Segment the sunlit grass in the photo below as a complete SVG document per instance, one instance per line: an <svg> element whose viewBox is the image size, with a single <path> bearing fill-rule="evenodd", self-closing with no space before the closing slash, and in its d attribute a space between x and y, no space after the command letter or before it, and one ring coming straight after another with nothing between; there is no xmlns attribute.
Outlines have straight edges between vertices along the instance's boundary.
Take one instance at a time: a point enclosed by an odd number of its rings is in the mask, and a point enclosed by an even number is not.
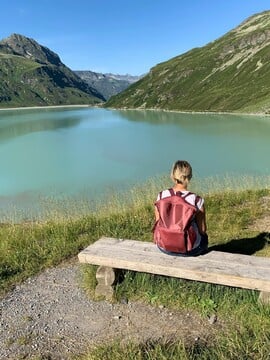
<svg viewBox="0 0 270 360"><path fill-rule="evenodd" d="M79 251L102 236L107 236L152 241L152 227L154 223L153 204L158 192L162 189L171 186L170 179L166 176L148 180L146 184L135 186L120 193L110 191L106 196L106 201L91 202L86 199L81 201L67 198L55 199L46 199L44 206L46 217L16 223L15 214L10 222L2 223L0 227L0 288L2 293L6 292L11 286L48 267L57 265L62 261L77 255ZM131 344L123 346L118 343L108 344L91 350L84 359L203 359L268 359L270 344L270 307L258 305L258 292L210 284L126 271L124 279L116 288L116 301L122 298L147 302L155 306L163 305L169 308L185 311L194 311L204 318L216 313L219 320L225 323L226 333L217 335L210 344L202 346L198 344L186 344L178 340L160 342L153 344ZM239 180L222 178L220 183L216 183L216 179L193 180L191 190L199 193L206 199L207 219L210 245L224 251L239 252L251 255L270 256L269 236L264 229L258 231L253 229L252 225L255 220L266 215L266 209L262 207L262 202L270 196L269 178L260 179L244 177ZM82 285L91 297L95 286L95 268L90 266L82 266L84 281Z"/></svg>
<svg viewBox="0 0 270 360"><path fill-rule="evenodd" d="M248 190L253 189L270 189L270 176L240 175L232 174L219 175L203 178L195 178L192 182L192 190L202 192L205 194L213 194L217 192L238 191Z"/></svg>
<svg viewBox="0 0 270 360"><path fill-rule="evenodd" d="M143 183L132 186L120 191L114 188L108 188L104 189L103 193L97 196L87 189L79 196L74 197L63 194L41 195L33 200L35 204L22 209L13 205L0 212L1 223L35 222L54 221L63 221L79 219L84 216L91 214L100 216L112 214L121 213L131 209L135 209L145 205L153 204L160 190L171 187L172 184L168 174L163 175L154 177ZM227 174L227 175L203 178L199 178L195 176L190 185L190 191L196 192L205 197L209 195L213 196L216 194L247 190L270 189L270 176L263 176L239 175Z"/></svg>
<svg viewBox="0 0 270 360"><path fill-rule="evenodd" d="M153 206L157 194L161 189L171 186L170 180L166 176L148 180L145 184L136 186L120 193L109 192L103 202L63 198L54 200L47 198L44 207L45 217L16 223L16 211L10 221L2 222L0 229L0 269L1 273L0 282L2 289L8 284L33 274L47 266L52 266L69 257L77 254L80 249L104 235L113 237L130 238L152 241L152 234L151 230L154 223ZM261 205L261 198L269 193L269 184L264 177L261 188L256 179L245 178L240 180L241 190L234 191L227 178L227 186L218 191L219 186L214 187L211 178L200 181L193 180L191 190L199 192L206 200L208 231L211 245L223 244L232 247L246 247L247 251L252 252L253 247L257 244L256 251L260 251L260 255L270 255L268 247L260 247L264 240L258 238L259 234L250 230L249 225L257 218L261 216L264 210ZM209 190L205 189L204 182L209 186Z"/></svg>

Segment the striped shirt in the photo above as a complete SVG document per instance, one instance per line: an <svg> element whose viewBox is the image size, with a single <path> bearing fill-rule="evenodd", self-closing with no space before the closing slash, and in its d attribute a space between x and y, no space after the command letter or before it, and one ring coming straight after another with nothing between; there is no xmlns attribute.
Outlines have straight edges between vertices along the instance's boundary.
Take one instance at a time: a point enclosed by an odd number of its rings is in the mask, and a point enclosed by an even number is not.
<svg viewBox="0 0 270 360"><path fill-rule="evenodd" d="M198 210L202 210L201 209L204 203L204 199L197 195L186 190L187 191L181 191L181 196L186 198L185 199L185 200L192 205L196 206ZM158 194L157 199L157 201L164 198L172 196L171 195L169 189L165 190L162 191L162 192ZM187 194L188 194L186 197L184 196ZM197 202L196 200L197 198Z"/></svg>

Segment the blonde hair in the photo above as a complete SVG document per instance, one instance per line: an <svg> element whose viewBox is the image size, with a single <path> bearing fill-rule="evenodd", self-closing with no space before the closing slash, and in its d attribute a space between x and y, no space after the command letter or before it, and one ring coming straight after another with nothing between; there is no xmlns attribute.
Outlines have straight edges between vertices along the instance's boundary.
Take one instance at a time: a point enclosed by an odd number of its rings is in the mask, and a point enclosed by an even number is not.
<svg viewBox="0 0 270 360"><path fill-rule="evenodd" d="M176 182L181 184L186 185L188 184L192 177L192 168L190 164L186 161L182 160L178 160L173 164L171 172L171 179Z"/></svg>

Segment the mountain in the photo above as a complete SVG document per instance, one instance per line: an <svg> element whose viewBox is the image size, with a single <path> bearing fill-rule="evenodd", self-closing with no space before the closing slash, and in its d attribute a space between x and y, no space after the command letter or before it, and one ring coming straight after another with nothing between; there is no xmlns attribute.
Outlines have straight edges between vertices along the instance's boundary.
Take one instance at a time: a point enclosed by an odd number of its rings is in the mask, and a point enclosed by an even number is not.
<svg viewBox="0 0 270 360"><path fill-rule="evenodd" d="M18 34L13 34L0 42L0 107L27 106L61 105L80 104L95 104L105 101L104 97L95 89L90 86L71 70L61 62L59 56L47 48L39 44L34 40Z"/></svg>
<svg viewBox="0 0 270 360"><path fill-rule="evenodd" d="M147 75L123 92L111 98L105 105L106 107L123 108L150 108L185 111L265 112L270 114L270 11L266 11L249 18L237 27L218 39L200 48L195 48L181 55L154 66Z"/></svg>
<svg viewBox="0 0 270 360"><path fill-rule="evenodd" d="M145 75L136 76L128 74L121 75L119 74L106 73L105 75L109 77L113 78L117 80L121 80L126 81L130 83L133 83L137 81Z"/></svg>
<svg viewBox="0 0 270 360"><path fill-rule="evenodd" d="M142 76L132 76L128 74L124 75L117 75L109 73L107 74L98 73L90 71L74 71L80 78L86 82L92 87L94 88L107 100L112 96L117 94L121 92L127 88L131 84L139 80Z"/></svg>

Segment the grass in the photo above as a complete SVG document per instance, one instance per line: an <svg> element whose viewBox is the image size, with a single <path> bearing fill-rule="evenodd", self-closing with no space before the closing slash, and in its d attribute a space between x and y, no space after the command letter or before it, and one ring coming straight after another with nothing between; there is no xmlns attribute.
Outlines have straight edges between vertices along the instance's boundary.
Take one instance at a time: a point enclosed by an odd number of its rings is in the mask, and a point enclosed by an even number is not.
<svg viewBox="0 0 270 360"><path fill-rule="evenodd" d="M58 66L51 64L41 64L35 61L17 55L0 53L1 78L0 89L0 107L7 108L33 106L58 105L87 104L98 104L100 101L88 88L85 83L79 80L69 69L64 66Z"/></svg>
<svg viewBox="0 0 270 360"><path fill-rule="evenodd" d="M264 113L269 113L269 72L270 68L268 59L269 49L269 44L261 40L265 30L265 23L269 27L269 11L262 16L248 19L246 23L250 31L246 32L234 30L200 48L194 48L187 52L156 65L140 80L130 86L122 92L110 98L104 105L105 107L120 108L130 108L161 109L185 111L211 111L253 113L257 112ZM261 63L262 67L257 66ZM257 21L261 22L259 26Z"/></svg>
<svg viewBox="0 0 270 360"><path fill-rule="evenodd" d="M257 301L258 292L221 286L126 271L124 281L116 287L116 300L123 298L147 302L155 306L162 305L172 309L194 311L204 318L216 314L221 321L225 323L226 333L216 335L209 344L190 343L186 344L178 340L163 341L156 343L137 344L133 343L123 345L117 341L90 350L82 359L230 359L268 359L270 344L270 307L259 305ZM49 217L38 222L30 221L18 224L8 223L0 225L0 289L3 294L17 283L47 267L53 266L76 255L83 248L103 236L139 239L148 241L152 241L153 211L153 203L157 193L163 187L170 186L165 178L151 180L144 186L134 188L125 193L111 195L105 203L96 204L93 212L85 207L83 212L77 211L74 204L62 206L59 212L53 211ZM206 203L210 245L222 250L270 257L269 234L253 230L251 226L254 221L264 215L263 199L270 196L269 179L252 182L250 178L237 182L242 186L233 191L234 184L224 184L214 187L210 179L198 183L194 182L192 190L197 191L204 196ZM95 286L95 268L91 266L83 266L84 288L91 295Z"/></svg>

